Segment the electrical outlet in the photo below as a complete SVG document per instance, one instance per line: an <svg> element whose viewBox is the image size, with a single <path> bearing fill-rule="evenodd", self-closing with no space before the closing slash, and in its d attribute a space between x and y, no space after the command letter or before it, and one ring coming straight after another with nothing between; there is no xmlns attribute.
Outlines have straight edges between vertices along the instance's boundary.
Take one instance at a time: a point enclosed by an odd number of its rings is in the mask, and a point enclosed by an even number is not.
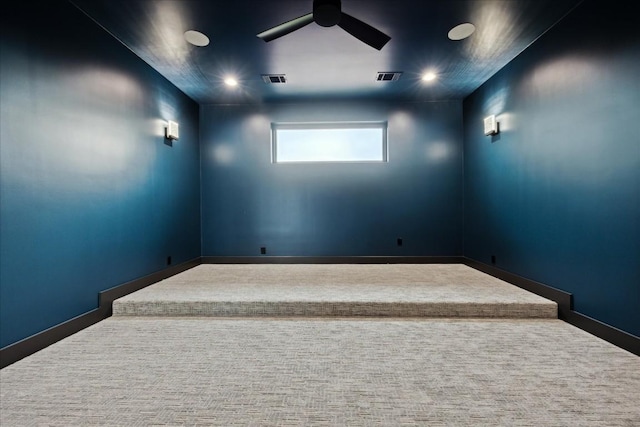
<svg viewBox="0 0 640 427"><path fill-rule="evenodd" d="M261 247L260 249L260 253L263 255L266 254L266 247Z"/></svg>

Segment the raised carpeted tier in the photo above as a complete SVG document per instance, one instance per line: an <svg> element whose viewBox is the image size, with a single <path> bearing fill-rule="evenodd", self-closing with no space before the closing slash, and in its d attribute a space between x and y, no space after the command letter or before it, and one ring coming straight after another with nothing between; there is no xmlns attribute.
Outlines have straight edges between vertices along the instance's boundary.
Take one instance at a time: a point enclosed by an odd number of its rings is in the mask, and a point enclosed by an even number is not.
<svg viewBox="0 0 640 427"><path fill-rule="evenodd" d="M448 264L249 264L203 264L117 300L113 304L113 316L160 316L261 317L299 316L316 317L328 316L341 317L427 317L450 318L557 318L557 303L541 297L464 265Z"/></svg>

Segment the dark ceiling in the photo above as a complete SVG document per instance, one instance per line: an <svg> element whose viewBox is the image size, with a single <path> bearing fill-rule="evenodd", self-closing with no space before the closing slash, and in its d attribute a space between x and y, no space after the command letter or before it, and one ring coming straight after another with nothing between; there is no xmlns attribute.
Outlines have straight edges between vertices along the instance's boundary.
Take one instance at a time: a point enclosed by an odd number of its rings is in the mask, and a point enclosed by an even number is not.
<svg viewBox="0 0 640 427"><path fill-rule="evenodd" d="M286 101L323 98L373 98L420 101L464 98L566 15L580 0L342 0L342 11L362 20L390 36L391 40L379 51L361 42L337 26L325 28L313 23L299 30L267 43L255 36L260 32L312 11L313 0L243 0L223 1L201 0L71 0L74 4L184 92L199 103L240 103ZM454 42L446 36L451 28L466 21L475 24L476 32L466 39ZM205 47L196 47L186 42L183 35L186 30L197 30L206 34L212 43ZM376 74L383 71L402 71L401 79L393 82L376 82ZM267 84L261 79L261 74L286 74L287 84ZM423 83L419 76L429 68L439 74L435 82ZM226 87L223 82L226 75L234 75L240 81L236 88Z"/></svg>

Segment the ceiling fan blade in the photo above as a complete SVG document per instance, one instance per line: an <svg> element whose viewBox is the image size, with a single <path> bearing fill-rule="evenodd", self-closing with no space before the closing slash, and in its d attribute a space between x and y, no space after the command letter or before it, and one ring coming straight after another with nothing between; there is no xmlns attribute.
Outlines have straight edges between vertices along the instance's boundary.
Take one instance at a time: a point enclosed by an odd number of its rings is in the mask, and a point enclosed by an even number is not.
<svg viewBox="0 0 640 427"><path fill-rule="evenodd" d="M309 13L284 23L265 31L258 34L257 36L267 42L283 36L301 28L309 24L314 21L313 17L313 13Z"/></svg>
<svg viewBox="0 0 640 427"><path fill-rule="evenodd" d="M338 24L342 29L363 42L380 51L391 38L387 35L367 24L343 12L339 23Z"/></svg>

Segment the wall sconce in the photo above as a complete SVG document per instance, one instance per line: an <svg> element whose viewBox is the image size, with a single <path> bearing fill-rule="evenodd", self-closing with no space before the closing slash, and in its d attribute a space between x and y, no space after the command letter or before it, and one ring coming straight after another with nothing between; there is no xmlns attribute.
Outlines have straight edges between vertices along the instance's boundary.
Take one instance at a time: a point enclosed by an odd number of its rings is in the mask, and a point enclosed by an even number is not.
<svg viewBox="0 0 640 427"><path fill-rule="evenodd" d="M173 141L174 140L178 140L179 138L179 124L176 122L172 121L168 121L166 126L165 131L166 138Z"/></svg>
<svg viewBox="0 0 640 427"><path fill-rule="evenodd" d="M498 134L499 130L499 125L496 119L495 115L491 115L485 118L484 119L484 135L488 136L490 135L494 135Z"/></svg>

